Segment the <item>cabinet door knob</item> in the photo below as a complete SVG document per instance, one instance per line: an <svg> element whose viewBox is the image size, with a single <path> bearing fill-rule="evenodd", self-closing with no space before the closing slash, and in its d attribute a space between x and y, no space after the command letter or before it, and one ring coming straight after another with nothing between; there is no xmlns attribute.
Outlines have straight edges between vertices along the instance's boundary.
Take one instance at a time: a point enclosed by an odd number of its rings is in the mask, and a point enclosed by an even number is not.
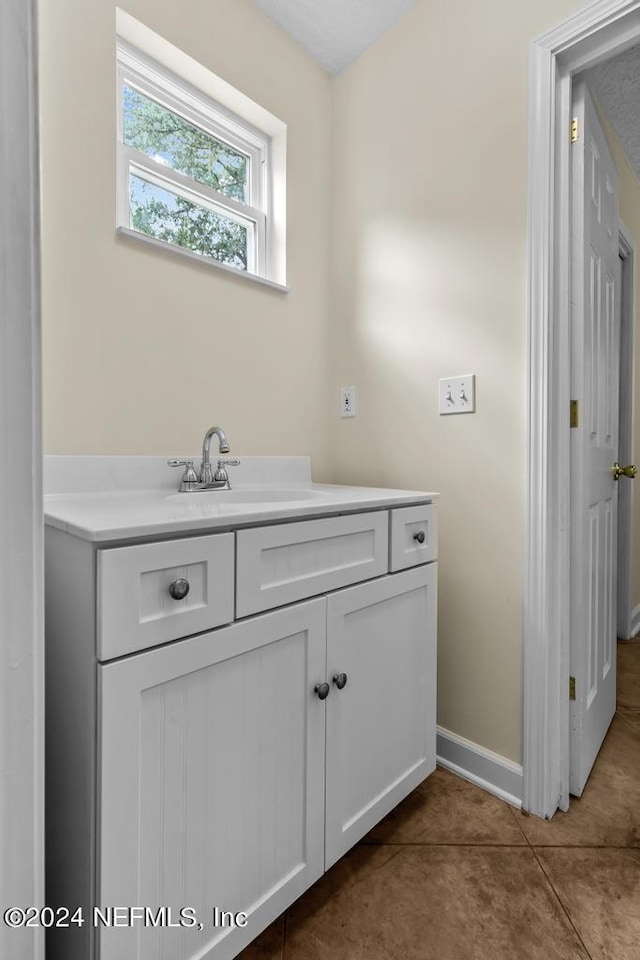
<svg viewBox="0 0 640 960"><path fill-rule="evenodd" d="M320 700L325 700L328 696L330 691L330 687L328 683L324 682L315 685L314 691L317 695Z"/></svg>
<svg viewBox="0 0 640 960"><path fill-rule="evenodd" d="M420 544L424 543L426 536L424 531L420 530L413 535L413 539L419 543Z"/></svg>
<svg viewBox="0 0 640 960"><path fill-rule="evenodd" d="M333 677L333 682L340 691L346 686L347 682L347 674L343 672L344 673L335 674Z"/></svg>
<svg viewBox="0 0 640 960"><path fill-rule="evenodd" d="M169 587L169 593L174 600L182 600L187 596L190 590L190 585L188 579L181 578L172 582Z"/></svg>

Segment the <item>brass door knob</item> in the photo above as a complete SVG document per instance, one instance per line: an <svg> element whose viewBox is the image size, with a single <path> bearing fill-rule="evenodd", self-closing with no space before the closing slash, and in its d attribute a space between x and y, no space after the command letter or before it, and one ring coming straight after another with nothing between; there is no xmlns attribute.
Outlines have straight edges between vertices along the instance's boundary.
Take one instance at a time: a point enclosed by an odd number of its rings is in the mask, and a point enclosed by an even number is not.
<svg viewBox="0 0 640 960"><path fill-rule="evenodd" d="M340 691L346 686L347 682L347 674L343 672L344 673L335 674L333 677L333 682Z"/></svg>
<svg viewBox="0 0 640 960"><path fill-rule="evenodd" d="M314 690L320 700L326 699L330 691L330 687L328 683L324 682L315 685Z"/></svg>
<svg viewBox="0 0 640 960"><path fill-rule="evenodd" d="M633 480L637 475L637 469L634 464L630 464L623 467L616 461L612 468L613 478L616 482L623 476Z"/></svg>

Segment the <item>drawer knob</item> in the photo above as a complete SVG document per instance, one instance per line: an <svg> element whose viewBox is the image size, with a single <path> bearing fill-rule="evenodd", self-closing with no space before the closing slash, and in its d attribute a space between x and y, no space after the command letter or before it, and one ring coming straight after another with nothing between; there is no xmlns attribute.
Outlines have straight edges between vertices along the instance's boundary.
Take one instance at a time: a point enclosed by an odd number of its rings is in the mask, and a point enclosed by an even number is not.
<svg viewBox="0 0 640 960"><path fill-rule="evenodd" d="M333 677L333 681L337 688L341 690L346 686L347 682L347 674L343 672L344 673L335 674Z"/></svg>
<svg viewBox="0 0 640 960"><path fill-rule="evenodd" d="M182 600L187 596L190 590L190 585L188 579L181 578L172 582L169 587L169 593L174 600Z"/></svg>
<svg viewBox="0 0 640 960"><path fill-rule="evenodd" d="M320 700L324 700L328 697L330 690L329 684L325 682L326 683L320 683L315 685L314 691L317 695Z"/></svg>
<svg viewBox="0 0 640 960"><path fill-rule="evenodd" d="M414 534L413 539L419 543L420 544L424 543L426 536L424 531L420 530Z"/></svg>

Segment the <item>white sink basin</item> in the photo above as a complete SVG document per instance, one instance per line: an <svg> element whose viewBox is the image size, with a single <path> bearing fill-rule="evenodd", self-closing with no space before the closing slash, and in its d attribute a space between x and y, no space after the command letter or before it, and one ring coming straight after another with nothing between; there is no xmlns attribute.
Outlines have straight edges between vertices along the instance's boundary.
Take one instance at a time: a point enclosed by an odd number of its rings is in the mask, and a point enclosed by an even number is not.
<svg viewBox="0 0 640 960"><path fill-rule="evenodd" d="M296 489L261 488L263 489L249 489L213 490L189 493L181 493L169 495L166 500L176 502L198 502L203 504L258 503L303 501L325 498L329 495L323 491Z"/></svg>

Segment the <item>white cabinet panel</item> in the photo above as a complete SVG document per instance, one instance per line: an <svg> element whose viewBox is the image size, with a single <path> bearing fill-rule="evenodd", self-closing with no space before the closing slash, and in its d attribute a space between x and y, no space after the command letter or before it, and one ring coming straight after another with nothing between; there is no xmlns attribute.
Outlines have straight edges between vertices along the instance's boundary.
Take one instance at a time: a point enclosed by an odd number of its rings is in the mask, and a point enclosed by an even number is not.
<svg viewBox="0 0 640 960"><path fill-rule="evenodd" d="M435 769L436 685L436 563L338 592L328 598L327 633L327 673L329 681L339 673L347 673L347 684L340 690L334 682L327 703L326 756L326 869Z"/></svg>
<svg viewBox="0 0 640 960"><path fill-rule="evenodd" d="M415 506L391 510L391 533L390 572L397 571L435 560L437 555L437 537L436 510L432 504Z"/></svg>
<svg viewBox="0 0 640 960"><path fill-rule="evenodd" d="M107 660L231 622L233 618L234 571L234 539L232 533L97 550L97 623L98 659ZM186 579L190 589L183 599L174 599L170 591L171 583Z"/></svg>
<svg viewBox="0 0 640 960"><path fill-rule="evenodd" d="M99 732L101 797L99 825L100 864L98 897L101 905L128 904L195 908L205 929L101 930L99 960L229 960L323 872L324 736L325 706L313 692L326 675L326 600L319 599L99 667L102 720ZM247 928L213 928L212 908L250 914Z"/></svg>
<svg viewBox="0 0 640 960"><path fill-rule="evenodd" d="M387 573L388 560L388 515L386 511L375 512L242 530L237 533L237 582L236 615L241 617Z"/></svg>

